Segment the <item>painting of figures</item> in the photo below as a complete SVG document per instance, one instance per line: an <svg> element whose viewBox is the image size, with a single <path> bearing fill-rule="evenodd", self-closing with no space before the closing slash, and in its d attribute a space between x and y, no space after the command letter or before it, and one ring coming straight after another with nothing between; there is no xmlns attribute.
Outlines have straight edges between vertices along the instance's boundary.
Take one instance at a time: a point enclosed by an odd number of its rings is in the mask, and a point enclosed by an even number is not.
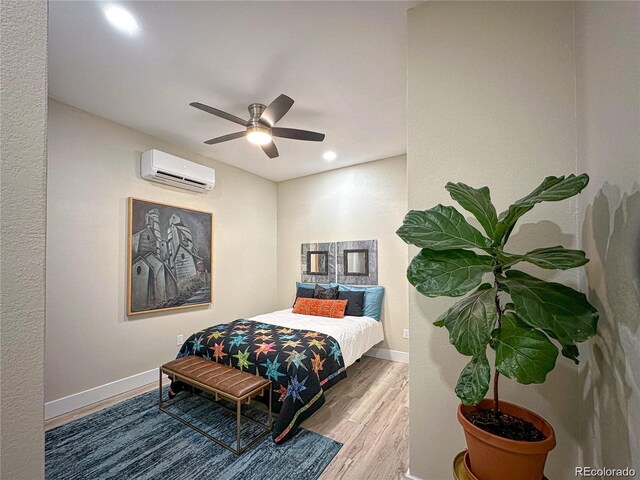
<svg viewBox="0 0 640 480"><path fill-rule="evenodd" d="M129 198L129 250L128 315L211 304L212 300L211 286L212 258L212 233L213 219L211 213L198 211L134 198Z"/></svg>

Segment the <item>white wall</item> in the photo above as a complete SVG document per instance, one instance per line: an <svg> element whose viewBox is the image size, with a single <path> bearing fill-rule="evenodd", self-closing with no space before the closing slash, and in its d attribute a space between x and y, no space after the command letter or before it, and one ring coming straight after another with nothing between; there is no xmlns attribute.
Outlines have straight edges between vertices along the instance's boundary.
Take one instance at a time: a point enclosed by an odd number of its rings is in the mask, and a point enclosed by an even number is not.
<svg viewBox="0 0 640 480"><path fill-rule="evenodd" d="M32 480L44 477L43 380L45 305L46 158L47 62L47 3L42 1L20 2L3 0L0 4L0 112L1 178L0 221L1 243L0 272L0 380L0 478L14 480Z"/></svg>
<svg viewBox="0 0 640 480"><path fill-rule="evenodd" d="M537 186L545 176L574 173L576 166L573 24L573 4L559 2L427 2L409 11L408 134L408 202L411 209L427 209L438 203L453 204L444 187L447 181L461 181L474 186L488 185L499 211ZM451 463L455 454L465 448L464 436L455 416L458 402L453 390L459 374L467 359L459 355L449 343L446 332L430 324L451 303L452 299L427 299L410 288L409 299L411 370L410 395L410 470L412 475L427 480L451 479ZM562 358L544 385L522 386L504 378L501 384L502 397L537 411L554 425L559 445L550 455L547 472L550 478L567 479L573 475L573 467L578 458L577 369L570 361ZM522 221L508 245L511 251L521 252L537 247L561 244L570 248L576 246L576 200L537 205ZM576 285L577 272L553 277Z"/></svg>
<svg viewBox="0 0 640 480"><path fill-rule="evenodd" d="M588 465L614 467L630 466L640 471L640 383L638 337L640 333L640 129L640 2L576 2L576 32L578 169L589 172L592 180L584 195L579 198L579 217L582 245L591 259L582 282L588 289L589 300L600 310L599 334L589 346L583 349L585 359L581 373L581 441L584 451L583 464Z"/></svg>
<svg viewBox="0 0 640 480"><path fill-rule="evenodd" d="M47 260L47 314L45 388L46 401L50 401L154 368L176 356L176 334L188 335L204 327L273 310L276 305L276 188L275 183L202 156L189 153L158 139L52 100L49 111L49 146ZM214 212L214 240L213 307L186 309L169 313L126 317L127 236L128 221L127 200L130 196ZM217 184L211 194L199 194L151 183L139 178L139 160L141 152L155 148L216 168Z"/></svg>
<svg viewBox="0 0 640 480"><path fill-rule="evenodd" d="M407 283L405 275L407 246L394 234L407 211L406 168L406 157L399 156L278 183L278 308L290 308L295 298L295 282L300 279L300 245L304 243L378 239L379 284L385 287L385 294L382 319L385 332L385 341L377 347L408 352L408 341L402 338L402 329L408 327L407 310Z"/></svg>

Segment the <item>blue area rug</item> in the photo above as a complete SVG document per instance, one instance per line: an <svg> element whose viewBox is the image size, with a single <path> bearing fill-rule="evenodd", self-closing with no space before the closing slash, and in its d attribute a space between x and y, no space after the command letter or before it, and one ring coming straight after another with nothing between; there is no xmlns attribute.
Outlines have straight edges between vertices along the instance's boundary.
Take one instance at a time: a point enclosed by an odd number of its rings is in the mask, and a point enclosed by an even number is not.
<svg viewBox="0 0 640 480"><path fill-rule="evenodd" d="M46 432L45 454L46 480L103 479L144 479L181 480L185 479L248 480L283 479L316 480L339 450L343 444L302 428L293 438L281 445L274 444L270 435L241 455L237 456L159 410L157 390L138 396L109 408ZM197 395L169 405L170 411L186 417L204 430L233 443L235 437L235 415ZM245 420L242 431L243 445L259 432L258 427ZM263 423L266 418L266 413L245 406L242 413Z"/></svg>

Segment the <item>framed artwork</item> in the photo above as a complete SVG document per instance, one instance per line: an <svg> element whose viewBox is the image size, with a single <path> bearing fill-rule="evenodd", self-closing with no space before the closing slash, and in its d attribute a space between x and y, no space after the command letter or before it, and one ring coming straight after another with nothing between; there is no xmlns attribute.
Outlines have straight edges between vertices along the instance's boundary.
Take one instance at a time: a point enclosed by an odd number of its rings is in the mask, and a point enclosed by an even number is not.
<svg viewBox="0 0 640 480"><path fill-rule="evenodd" d="M338 283L352 285L378 285L377 256L377 240L367 240L365 241L355 241L337 242L337 279Z"/></svg>
<svg viewBox="0 0 640 480"><path fill-rule="evenodd" d="M128 297L127 314L132 315L212 304L213 215L209 212L200 211L129 197L129 252L128 275Z"/></svg>
<svg viewBox="0 0 640 480"><path fill-rule="evenodd" d="M335 243L309 243L301 245L301 281L312 283L329 283L335 281Z"/></svg>

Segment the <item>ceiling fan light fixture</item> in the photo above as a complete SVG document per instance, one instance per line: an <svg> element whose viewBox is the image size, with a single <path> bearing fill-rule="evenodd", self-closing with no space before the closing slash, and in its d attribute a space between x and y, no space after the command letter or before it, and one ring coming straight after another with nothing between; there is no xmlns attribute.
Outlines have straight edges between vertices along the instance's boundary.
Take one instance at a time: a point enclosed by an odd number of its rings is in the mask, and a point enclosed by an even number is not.
<svg viewBox="0 0 640 480"><path fill-rule="evenodd" d="M261 145L269 144L272 140L272 136L268 128L257 126L252 126L247 128L247 134L246 136L248 141L254 144Z"/></svg>

